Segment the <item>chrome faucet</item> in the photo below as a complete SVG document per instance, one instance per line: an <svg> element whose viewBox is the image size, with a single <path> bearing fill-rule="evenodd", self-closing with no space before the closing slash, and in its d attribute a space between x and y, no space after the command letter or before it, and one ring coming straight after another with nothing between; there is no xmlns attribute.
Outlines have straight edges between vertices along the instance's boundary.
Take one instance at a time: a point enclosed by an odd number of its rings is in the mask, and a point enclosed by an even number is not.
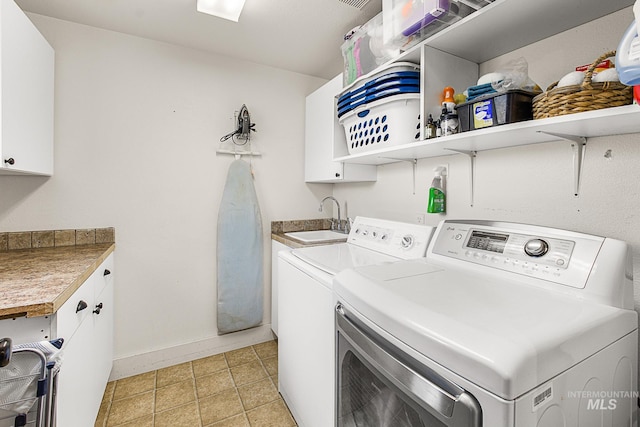
<svg viewBox="0 0 640 427"><path fill-rule="evenodd" d="M339 231L343 231L341 229L340 203L332 196L327 196L322 200L320 204L319 211L322 212L323 210L323 205L326 200L330 199L334 201L336 203L337 207L337 228L333 220L331 220L331 230Z"/></svg>

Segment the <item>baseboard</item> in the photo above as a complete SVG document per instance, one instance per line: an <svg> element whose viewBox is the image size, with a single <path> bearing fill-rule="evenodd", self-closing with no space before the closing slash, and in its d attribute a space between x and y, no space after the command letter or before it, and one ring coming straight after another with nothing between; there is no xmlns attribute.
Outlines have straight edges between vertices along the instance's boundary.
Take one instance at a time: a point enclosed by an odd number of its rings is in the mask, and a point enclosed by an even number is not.
<svg viewBox="0 0 640 427"><path fill-rule="evenodd" d="M217 336L209 339L132 356L115 359L113 365L109 380L112 381L190 361L260 343L274 339L274 335L271 329L271 325L267 324L243 331Z"/></svg>

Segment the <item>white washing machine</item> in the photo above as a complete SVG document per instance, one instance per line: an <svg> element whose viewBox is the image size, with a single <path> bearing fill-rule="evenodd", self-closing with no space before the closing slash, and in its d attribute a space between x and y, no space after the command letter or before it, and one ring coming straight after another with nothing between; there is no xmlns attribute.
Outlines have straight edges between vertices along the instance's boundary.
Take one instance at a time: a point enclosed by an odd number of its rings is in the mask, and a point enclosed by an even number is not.
<svg viewBox="0 0 640 427"><path fill-rule="evenodd" d="M337 426L387 426L588 427L595 426L620 427L637 426L637 338L638 319L633 307L632 261L627 244L617 240L561 230L519 224L476 221L443 221L438 227L424 259L341 271L334 282L336 297L336 372L338 396Z"/></svg>
<svg viewBox="0 0 640 427"><path fill-rule="evenodd" d="M433 227L361 217L356 217L347 241L340 244L303 248L280 252L278 262L278 318L278 364L279 390L300 427L325 427L333 425L335 416L335 360L334 311L332 284L334 275L345 269L393 262L403 259L423 257L433 232Z"/></svg>

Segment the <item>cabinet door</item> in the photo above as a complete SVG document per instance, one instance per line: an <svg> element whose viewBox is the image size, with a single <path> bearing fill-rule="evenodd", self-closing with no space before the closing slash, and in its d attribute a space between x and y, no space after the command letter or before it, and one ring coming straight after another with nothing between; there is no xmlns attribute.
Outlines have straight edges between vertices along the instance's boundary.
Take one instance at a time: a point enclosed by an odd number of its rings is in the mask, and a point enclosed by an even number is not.
<svg viewBox="0 0 640 427"><path fill-rule="evenodd" d="M280 318L278 346L278 367L279 389L298 424L310 427L321 427L332 426L334 422L334 379L335 373L334 316L332 291L317 280L280 258L279 263L279 308Z"/></svg>
<svg viewBox="0 0 640 427"><path fill-rule="evenodd" d="M53 131L54 51L21 9L11 0L0 0L0 115L0 152L2 156L0 164L0 173L28 173L46 175L53 175Z"/></svg>
<svg viewBox="0 0 640 427"><path fill-rule="evenodd" d="M279 242L272 240L272 260L271 291L271 330L278 336L278 323L279 319L278 312L278 253L281 251L290 251L291 248Z"/></svg>
<svg viewBox="0 0 640 427"><path fill-rule="evenodd" d="M376 181L376 166L366 165L345 164L333 161L335 157L345 156L348 154L345 134L336 117L336 97L342 90L342 75L339 75L309 95L306 99L305 124L305 182L336 182L359 181Z"/></svg>
<svg viewBox="0 0 640 427"><path fill-rule="evenodd" d="M114 299L113 295L114 279L113 254L111 254L84 283L68 301L77 300L76 294L81 295L88 305L77 327L69 339L65 338L63 362L59 373L57 407L58 425L72 427L76 426L80 427L89 426L94 424L111 370L113 358L113 331ZM74 323L66 320L63 312L57 314L58 331L71 330L68 326ZM77 316L71 316L74 321Z"/></svg>
<svg viewBox="0 0 640 427"><path fill-rule="evenodd" d="M93 277L93 274L80 288L75 291L63 305L59 308L55 314L55 327L53 333L56 335L52 338L62 338L67 342L71 341L74 335L84 320L91 316L94 298L94 288L90 282Z"/></svg>
<svg viewBox="0 0 640 427"><path fill-rule="evenodd" d="M58 375L57 402L57 424L62 427L81 427L94 425L99 408L101 395L96 398L94 386L96 371L93 345L93 323L91 318L85 318L70 340L65 341L62 365Z"/></svg>
<svg viewBox="0 0 640 427"><path fill-rule="evenodd" d="M92 314L94 331L92 336L93 344L95 371L95 381L93 393L101 398L104 392L112 368L113 358L113 337L114 307L113 268L103 268L98 272L103 276L99 279L106 283L100 294L96 296L94 309ZM109 274L105 276L103 270L108 270Z"/></svg>

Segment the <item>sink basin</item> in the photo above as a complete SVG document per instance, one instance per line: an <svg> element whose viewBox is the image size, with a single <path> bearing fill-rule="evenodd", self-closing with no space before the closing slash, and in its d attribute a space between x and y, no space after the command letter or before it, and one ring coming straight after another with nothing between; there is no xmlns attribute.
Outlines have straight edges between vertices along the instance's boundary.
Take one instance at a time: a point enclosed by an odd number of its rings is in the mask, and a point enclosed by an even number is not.
<svg viewBox="0 0 640 427"><path fill-rule="evenodd" d="M308 231L290 232L284 233L286 236L291 237L306 243L329 241L333 241L337 240L346 241L348 236L347 234L342 233L329 230L317 230L315 231Z"/></svg>

